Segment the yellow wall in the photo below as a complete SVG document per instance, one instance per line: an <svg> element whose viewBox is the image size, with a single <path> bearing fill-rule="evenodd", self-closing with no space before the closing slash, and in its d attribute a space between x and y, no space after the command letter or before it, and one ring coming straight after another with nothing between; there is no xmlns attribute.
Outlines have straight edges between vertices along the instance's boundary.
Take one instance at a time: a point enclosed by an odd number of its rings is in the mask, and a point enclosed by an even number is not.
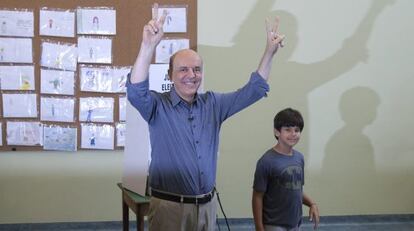
<svg viewBox="0 0 414 231"><path fill-rule="evenodd" d="M407 0L392 1L388 0L363 1L249 0L239 1L199 0L199 50L205 61L206 77L204 88L220 91L230 91L245 83L250 72L256 68L264 46L264 17L277 14L281 16L281 32L287 35L286 47L280 50L275 62L270 81L271 90L268 97L228 120L222 128L218 178L218 187L228 218L251 217L250 201L252 180L256 161L274 142L272 131L273 114L287 106L301 110L305 118L305 128L299 148L306 156L306 179L305 190L318 202L322 215L361 214L395 214L414 213L414 158L411 131L414 127L412 103L414 99L412 61L414 34L411 24L414 2ZM121 208L120 193L116 185L122 178L122 152L95 152L83 151L75 153L47 152L14 152L0 153L0 223L56 222L65 221L112 221L121 219Z"/></svg>
<svg viewBox="0 0 414 231"><path fill-rule="evenodd" d="M268 16L281 15L281 24L280 32L286 34L286 47L278 52L269 83L271 88L268 97L227 121L222 130L218 178L218 185L228 217L251 217L251 188L256 161L275 141L272 132L272 124L275 113L286 107L298 108L305 116L305 127L300 144L296 147L306 155L306 174L305 191L318 202L322 215L361 214L387 214L414 213L414 147L411 136L413 127L414 73L412 68L414 49L414 32L409 23L414 18L410 12L414 2L406 0L393 1L385 0L344 1L266 0L228 1L210 0L199 2L199 50L205 60L206 78L205 88L228 92L245 82L250 72L254 70L264 49L264 18Z"/></svg>
<svg viewBox="0 0 414 231"><path fill-rule="evenodd" d="M76 153L58 152L14 152L0 153L0 223L30 223L84 221L113 221L122 219L121 208L121 193L116 183L121 182L122 172L122 152L93 152L81 151Z"/></svg>

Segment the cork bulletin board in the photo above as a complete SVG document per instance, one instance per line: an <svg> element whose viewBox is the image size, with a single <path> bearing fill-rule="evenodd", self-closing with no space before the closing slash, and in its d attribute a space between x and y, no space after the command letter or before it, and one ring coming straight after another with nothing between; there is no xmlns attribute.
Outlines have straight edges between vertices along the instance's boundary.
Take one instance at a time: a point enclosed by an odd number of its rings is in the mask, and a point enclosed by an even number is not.
<svg viewBox="0 0 414 231"><path fill-rule="evenodd" d="M151 18L153 1L145 0L105 0L41 1L5 0L0 3L0 151L34 151L49 150L72 151L85 149L104 150L123 149L125 136L125 78L136 58L141 40L143 26ZM184 40L190 48L197 50L197 0L167 1L163 0L158 2L160 8L165 8L177 11L176 17L181 17L184 10L186 24L166 31L164 37L171 41L161 45L167 50L165 55L159 49L153 63L165 63L172 48ZM175 19L169 17L172 26Z"/></svg>

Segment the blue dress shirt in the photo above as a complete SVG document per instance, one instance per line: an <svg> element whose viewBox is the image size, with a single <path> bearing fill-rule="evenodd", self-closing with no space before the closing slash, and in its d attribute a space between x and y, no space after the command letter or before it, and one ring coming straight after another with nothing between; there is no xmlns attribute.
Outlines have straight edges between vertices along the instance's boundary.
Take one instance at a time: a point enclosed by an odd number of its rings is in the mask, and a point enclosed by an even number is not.
<svg viewBox="0 0 414 231"><path fill-rule="evenodd" d="M148 123L151 147L151 162L149 170L149 184L151 188L182 195L198 195L210 192L215 186L220 127L223 121L265 96L269 89L267 82L255 71L246 85L236 91L229 93L222 93L208 92L201 94L197 94L195 100L191 105L180 98L173 87L170 92L160 93L149 90L149 83L148 79L143 82L132 84L128 78L127 85L127 93L128 99ZM137 145L141 142L137 140Z"/></svg>

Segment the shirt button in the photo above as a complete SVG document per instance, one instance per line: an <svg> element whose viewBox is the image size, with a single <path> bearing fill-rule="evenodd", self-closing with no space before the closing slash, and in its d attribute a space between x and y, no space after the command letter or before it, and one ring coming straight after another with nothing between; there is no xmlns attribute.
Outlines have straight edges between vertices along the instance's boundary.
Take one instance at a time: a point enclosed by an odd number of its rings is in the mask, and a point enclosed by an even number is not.
<svg viewBox="0 0 414 231"><path fill-rule="evenodd" d="M200 156L199 154L198 159L201 159L201 155Z"/></svg>
<svg viewBox="0 0 414 231"><path fill-rule="evenodd" d="M201 171L201 175L204 175L204 173L205 172Z"/></svg>
<svg viewBox="0 0 414 231"><path fill-rule="evenodd" d="M196 141L196 144L200 143L198 142L200 141Z"/></svg>

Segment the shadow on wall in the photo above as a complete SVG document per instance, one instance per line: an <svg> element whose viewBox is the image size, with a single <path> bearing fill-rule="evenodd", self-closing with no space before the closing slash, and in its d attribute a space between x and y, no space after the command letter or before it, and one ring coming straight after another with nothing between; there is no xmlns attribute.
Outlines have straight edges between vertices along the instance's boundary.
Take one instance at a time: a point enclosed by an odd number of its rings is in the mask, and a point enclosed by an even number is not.
<svg viewBox="0 0 414 231"><path fill-rule="evenodd" d="M375 120L380 100L376 92L369 88L365 87L355 87L345 92L341 97L339 107L341 117L344 122L344 126L334 133L326 146L322 169L322 179L324 182L325 190L331 194L334 199L329 202L327 209L333 209L347 213L352 213L356 208L369 211L374 206L381 201L376 201L378 197L371 195L380 190L376 171L374 150L369 137L364 134L364 129Z"/></svg>
<svg viewBox="0 0 414 231"><path fill-rule="evenodd" d="M314 63L299 63L289 59L294 51L299 38L297 37L298 24L296 18L290 12L282 11L270 11L276 2L275 0L257 0L256 4L246 19L241 25L240 29L233 39L234 45L226 48L199 45L200 52L203 56L206 68L206 82L216 82L214 90L227 91L232 89L236 86L240 86L247 81L247 76L256 69L265 46L265 25L264 20L267 16L273 19L276 15L280 16L281 24L279 29L280 33L285 34L287 39L285 47L279 51L276 56L274 65L269 82L271 89L265 102L252 106L256 109L243 111L240 116L249 116L249 118L257 118L257 110L261 113L260 118L269 123L263 122L251 124L247 124L240 119L234 123L239 123L226 133L233 137L240 137L240 133L245 135L248 128L250 134L263 134L267 131L272 132L271 123L276 112L286 107L291 107L300 110L306 122L308 119L309 111L307 101L308 94L316 88L332 80L349 71L359 63L366 61L368 55L367 48L367 42L371 34L374 22L387 5L394 2L389 0L374 0L367 13L354 32L349 38L345 39L341 48L325 59ZM305 128L298 148L304 153L306 159L308 159L309 141L307 128ZM231 144L230 147L237 147L243 150L249 150L250 143L246 142L245 144ZM226 77L226 81L219 80ZM316 28L320 31L324 28Z"/></svg>
<svg viewBox="0 0 414 231"><path fill-rule="evenodd" d="M344 124L329 140L325 148L325 157L323 161L321 175L312 179L318 181L318 190L323 192L329 199L322 202L323 211L333 211L336 215L363 214L412 213L414 206L414 199L412 195L414 172L395 168L389 171L377 167L375 155L375 150L369 137L365 134L365 130L376 120L381 101L377 93L368 87L355 87L344 92L340 99L339 108L340 114ZM400 137L393 135L386 130L382 130L387 138L383 140L392 146L398 146ZM390 162L399 158L398 149L389 149ZM395 114L395 119L399 119L398 110Z"/></svg>

